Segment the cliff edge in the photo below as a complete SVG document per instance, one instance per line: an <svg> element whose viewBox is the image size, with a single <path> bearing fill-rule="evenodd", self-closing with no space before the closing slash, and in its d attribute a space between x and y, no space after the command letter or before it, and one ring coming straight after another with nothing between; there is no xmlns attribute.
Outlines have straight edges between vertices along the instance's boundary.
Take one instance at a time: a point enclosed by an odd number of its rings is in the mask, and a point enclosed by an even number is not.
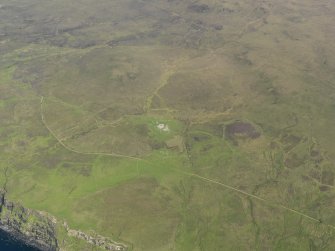
<svg viewBox="0 0 335 251"><path fill-rule="evenodd" d="M58 250L58 246L57 242L55 226L51 219L42 215L36 211L31 210L23 207L18 204L8 201L5 197L5 193L0 191L0 228L5 231L22 240L26 243L44 251L54 251Z"/></svg>

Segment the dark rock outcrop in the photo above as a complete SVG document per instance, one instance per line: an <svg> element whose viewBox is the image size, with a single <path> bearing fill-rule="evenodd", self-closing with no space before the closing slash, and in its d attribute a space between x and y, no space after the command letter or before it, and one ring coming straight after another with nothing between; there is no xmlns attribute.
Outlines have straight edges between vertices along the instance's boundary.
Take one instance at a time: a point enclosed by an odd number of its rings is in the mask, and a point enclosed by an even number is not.
<svg viewBox="0 0 335 251"><path fill-rule="evenodd" d="M20 239L26 243L39 249L45 251L54 251L58 250L55 226L55 222L53 222L51 218L47 217L39 212L24 208L18 204L8 201L5 197L5 193L0 191L0 228L5 231L12 235L16 238Z"/></svg>
<svg viewBox="0 0 335 251"><path fill-rule="evenodd" d="M6 199L6 190L0 190L0 228L10 234L14 237L21 240L28 245L33 246L43 251L73 250L72 246L71 248L63 241L62 245L58 245L57 237L58 237L56 229L63 232L65 229L67 238L72 238L83 241L91 248L95 246L103 250L118 251L124 251L128 250L127 245L113 241L109 238L96 234L92 234L90 235L84 232L78 230L70 229L65 221L57 221L57 219L51 215L45 212L28 209L21 206L20 204L11 202Z"/></svg>

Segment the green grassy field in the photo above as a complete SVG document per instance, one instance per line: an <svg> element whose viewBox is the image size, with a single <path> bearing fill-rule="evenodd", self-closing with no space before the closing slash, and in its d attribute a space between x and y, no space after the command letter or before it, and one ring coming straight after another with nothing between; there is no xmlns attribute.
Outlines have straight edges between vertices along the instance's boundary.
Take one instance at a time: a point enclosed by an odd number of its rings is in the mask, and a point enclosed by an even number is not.
<svg viewBox="0 0 335 251"><path fill-rule="evenodd" d="M127 244L131 250L161 251L174 250L188 251L225 250L335 250L334 182L335 174L335 122L334 83L335 79L334 20L335 7L332 1L297 0L275 1L224 1L102 0L98 2L87 0L73 1L1 0L0 8L0 179L9 199L29 208L47 212L68 223L71 228L102 235ZM59 235L62 250L96 250L69 237L60 228ZM167 130L158 127L162 123Z"/></svg>

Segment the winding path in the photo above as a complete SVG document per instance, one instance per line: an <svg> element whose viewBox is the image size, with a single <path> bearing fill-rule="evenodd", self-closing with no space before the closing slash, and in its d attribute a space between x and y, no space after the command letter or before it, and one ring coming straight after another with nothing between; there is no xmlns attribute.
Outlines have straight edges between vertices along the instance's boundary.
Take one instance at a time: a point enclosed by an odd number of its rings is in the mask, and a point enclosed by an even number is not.
<svg viewBox="0 0 335 251"><path fill-rule="evenodd" d="M70 147L64 143L61 139L58 138L56 134L48 125L45 119L44 113L43 112L44 96L41 96L40 103L40 111L41 119L44 125L48 130L53 137L66 149L70 151L78 154L91 155L111 156L114 157L126 158L136 160L143 160L143 159L126 155L119 154L115 153L111 153L93 152L84 152L76 150L71 147Z"/></svg>
<svg viewBox="0 0 335 251"><path fill-rule="evenodd" d="M322 224L335 230L335 226L329 224L323 223L318 219L308 215L300 211L287 207L283 205L272 202L253 194L244 191L234 187L218 181L190 172L186 172L175 168L170 167L170 169L190 177L194 177L206 182L218 185L226 188L233 192L239 193L250 198L258 200L263 202L270 206L283 209L312 221L316 223ZM149 161L144 159L121 154L111 153L89 152L82 152L74 149L68 146L62 142L48 125L45 119L43 111L44 98L45 97L41 96L40 105L40 111L41 119L44 125L48 130L53 137L66 149L77 154L94 155L108 156L124 158L143 161L150 163Z"/></svg>

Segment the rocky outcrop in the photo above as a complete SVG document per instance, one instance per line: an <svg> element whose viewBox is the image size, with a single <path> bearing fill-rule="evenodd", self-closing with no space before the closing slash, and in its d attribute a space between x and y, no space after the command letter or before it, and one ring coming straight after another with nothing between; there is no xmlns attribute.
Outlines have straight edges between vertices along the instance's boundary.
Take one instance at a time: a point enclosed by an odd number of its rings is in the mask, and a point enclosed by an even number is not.
<svg viewBox="0 0 335 251"><path fill-rule="evenodd" d="M74 250L73 247L64 246L64 239L61 246L58 245L57 237L58 237L56 230L64 229L60 232L66 231L66 235L70 238L72 238L86 242L90 247L94 246L98 247L102 250L119 251L124 251L129 250L127 246L123 244L115 242L109 238L96 234L92 234L90 235L81 231L70 229L66 222L61 221L57 221L57 219L51 215L45 212L28 209L23 207L19 204L7 200L5 196L6 192L0 190L0 228L10 234L26 243L39 249L42 251Z"/></svg>
<svg viewBox="0 0 335 251"><path fill-rule="evenodd" d="M81 231L70 229L67 224L68 223L64 223L64 226L69 236L84 240L88 243L92 245L97 246L104 249L104 250L119 251L125 251L129 248L123 244L115 242L107 238L100 235L94 234L94 236L89 235Z"/></svg>
<svg viewBox="0 0 335 251"><path fill-rule="evenodd" d="M57 239L56 235L55 224L52 219L36 211L31 210L23 207L18 204L8 201L5 197L5 193L0 191L0 228L5 231L11 234L16 238L20 239L26 243L44 251L54 251L58 250Z"/></svg>
<svg viewBox="0 0 335 251"><path fill-rule="evenodd" d="M118 243L106 237L96 234L89 235L83 232L69 228L66 222L61 221L57 221L57 219L48 213L29 209L23 207L19 204L7 200L5 196L5 191L0 191L0 228L20 240L43 251L49 251L68 250L68 249L64 243L60 249L57 240L57 233L56 229L65 229L66 233L68 237L83 241L87 243L87 245L99 247L101 250L122 251L128 250L128 248L125 244Z"/></svg>

